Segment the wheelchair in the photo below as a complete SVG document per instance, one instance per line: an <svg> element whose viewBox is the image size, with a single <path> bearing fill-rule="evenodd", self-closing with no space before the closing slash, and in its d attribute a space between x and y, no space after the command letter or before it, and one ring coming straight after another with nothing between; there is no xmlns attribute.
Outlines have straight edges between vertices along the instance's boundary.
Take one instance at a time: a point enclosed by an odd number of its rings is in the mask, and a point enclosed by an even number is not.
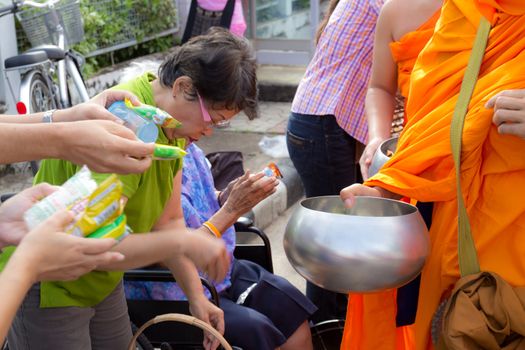
<svg viewBox="0 0 525 350"><path fill-rule="evenodd" d="M180 349L195 350L202 349L203 333L200 329L184 324L174 323L164 323L148 328L139 338L137 342L138 349L147 350L153 349L170 350ZM244 236L255 235L259 242L252 243L250 239L242 239L251 243L237 243L234 252L234 258L249 260L260 265L273 274L273 265L270 242L265 232L253 225L253 221L246 217L241 217L234 225L238 236ZM134 332L146 322L160 314L171 313L189 314L189 305L187 301L128 300L127 299L128 311ZM170 270L154 268L130 270L124 273L124 281L161 282L175 282ZM201 283L210 293L210 300L219 307L219 296L214 286L205 279L201 278ZM241 350L241 348L233 346L234 349Z"/></svg>

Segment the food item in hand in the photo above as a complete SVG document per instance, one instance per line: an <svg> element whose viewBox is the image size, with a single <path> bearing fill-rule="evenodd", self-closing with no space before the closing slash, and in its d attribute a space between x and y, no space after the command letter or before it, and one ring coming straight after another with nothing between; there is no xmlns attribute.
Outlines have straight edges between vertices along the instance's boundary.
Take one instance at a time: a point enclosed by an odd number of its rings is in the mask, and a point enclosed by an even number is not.
<svg viewBox="0 0 525 350"><path fill-rule="evenodd" d="M153 121L155 124L165 128L176 128L182 125L181 123L171 116L171 115L157 107L145 104L141 104L140 106L134 106L129 99L126 98L124 102L125 106L147 120Z"/></svg>
<svg viewBox="0 0 525 350"><path fill-rule="evenodd" d="M262 171L265 175L266 176L271 177L275 177L279 179L283 178L281 171L279 169L275 163L272 162L268 164Z"/></svg>
<svg viewBox="0 0 525 350"><path fill-rule="evenodd" d="M108 224L98 229L86 237L91 238L112 238L120 241L128 235L130 234L131 230L126 224L126 217L123 213L122 215L118 216L115 220Z"/></svg>
<svg viewBox="0 0 525 350"><path fill-rule="evenodd" d="M182 158L187 154L184 150L176 146L175 146L156 144L155 147L153 155L153 159L162 160L170 160Z"/></svg>
<svg viewBox="0 0 525 350"><path fill-rule="evenodd" d="M123 206L121 205L122 187L122 183L115 174L112 174L99 185L90 195L87 199L85 207L80 216L73 225L67 232L80 237L90 235L93 231L114 221L117 217L121 215L123 211Z"/></svg>
<svg viewBox="0 0 525 350"><path fill-rule="evenodd" d="M75 215L73 221L64 231L78 237L99 238L107 238L122 239L131 231L126 225L126 218L122 211L124 207L121 200L122 192L122 184L117 175L113 174L108 177L98 186L87 167L83 167L80 171L68 180L57 191L46 197L28 209L24 215L24 219L30 230L58 211L67 209Z"/></svg>
<svg viewBox="0 0 525 350"><path fill-rule="evenodd" d="M81 212L83 209L82 201L94 191L97 187L97 183L91 178L91 174L88 168L84 166L82 169L69 179L55 192L39 201L24 213L24 221L29 229L33 229L42 222L55 213L61 210L70 209L75 215Z"/></svg>

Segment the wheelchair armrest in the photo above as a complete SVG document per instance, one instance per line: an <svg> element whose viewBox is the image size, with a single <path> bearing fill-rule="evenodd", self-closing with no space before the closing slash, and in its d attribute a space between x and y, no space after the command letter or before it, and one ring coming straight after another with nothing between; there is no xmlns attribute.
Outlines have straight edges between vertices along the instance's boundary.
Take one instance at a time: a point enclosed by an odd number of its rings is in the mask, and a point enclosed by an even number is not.
<svg viewBox="0 0 525 350"><path fill-rule="evenodd" d="M124 272L124 281L158 282L176 282L170 270L164 269L132 269ZM218 306L219 306L219 298L218 293L215 287L209 281L204 278L200 277L201 282L204 287L210 292L212 302Z"/></svg>
<svg viewBox="0 0 525 350"><path fill-rule="evenodd" d="M242 231L247 229L252 226L253 226L253 220L247 217L243 216L242 216L238 218L234 225L235 230L238 231Z"/></svg>
<svg viewBox="0 0 525 350"><path fill-rule="evenodd" d="M237 233L238 234L244 232L252 233L256 235L262 240L264 245L267 247L271 247L269 238L268 237L264 231L253 225L253 220L250 219L245 217L240 217L236 223L234 224L234 228Z"/></svg>
<svg viewBox="0 0 525 350"><path fill-rule="evenodd" d="M236 247L237 254L237 258L241 258L251 260L257 262L265 268L270 272L273 273L273 261L272 257L270 240L264 231L253 225L253 220L249 218L244 217L240 217L234 225L235 230L238 236L244 233L249 233L257 235L263 243L260 248L265 250L264 255L265 255L264 262L260 260L255 259L251 259L248 255L248 250L257 246L252 244L237 244ZM234 251L234 256L236 253Z"/></svg>
<svg viewBox="0 0 525 350"><path fill-rule="evenodd" d="M0 203L3 203L12 197L16 195L16 193L8 193L6 194L0 195Z"/></svg>
<svg viewBox="0 0 525 350"><path fill-rule="evenodd" d="M128 281L141 281L162 282L176 282L170 270L152 269L135 269L133 270L129 270L124 272L124 279Z"/></svg>

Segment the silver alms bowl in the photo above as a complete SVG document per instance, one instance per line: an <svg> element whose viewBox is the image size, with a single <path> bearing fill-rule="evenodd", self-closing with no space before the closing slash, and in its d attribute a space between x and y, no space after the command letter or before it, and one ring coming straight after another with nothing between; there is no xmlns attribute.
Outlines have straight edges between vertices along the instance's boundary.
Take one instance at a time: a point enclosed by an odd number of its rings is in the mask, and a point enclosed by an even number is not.
<svg viewBox="0 0 525 350"><path fill-rule="evenodd" d="M369 169L368 173L369 177L375 175L379 170L390 158L387 154L388 149L393 153L396 151L398 141L398 137L393 137L382 142L374 154Z"/></svg>
<svg viewBox="0 0 525 350"><path fill-rule="evenodd" d="M306 199L302 201L288 222L284 238L284 246L287 257L298 273L311 282L326 289L342 293L353 292L373 292L401 286L409 282L419 274L425 262L429 249L428 230L416 207L400 201L371 197L357 197L354 206L350 209L346 209L339 196L325 196Z"/></svg>

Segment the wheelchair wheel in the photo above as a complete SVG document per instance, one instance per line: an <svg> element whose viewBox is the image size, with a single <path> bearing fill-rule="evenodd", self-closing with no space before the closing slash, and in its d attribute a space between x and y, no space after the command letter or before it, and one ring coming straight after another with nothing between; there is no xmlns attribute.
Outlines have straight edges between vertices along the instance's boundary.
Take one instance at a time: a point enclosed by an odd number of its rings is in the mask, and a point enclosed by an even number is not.
<svg viewBox="0 0 525 350"><path fill-rule="evenodd" d="M339 350L342 339L344 326L344 320L336 320L323 321L311 327L312 338L313 344L313 349L318 350Z"/></svg>
<svg viewBox="0 0 525 350"><path fill-rule="evenodd" d="M141 334L137 339L136 345L136 349L139 350L156 350L144 334ZM131 323L132 333L134 334L137 332L138 328L134 323Z"/></svg>

